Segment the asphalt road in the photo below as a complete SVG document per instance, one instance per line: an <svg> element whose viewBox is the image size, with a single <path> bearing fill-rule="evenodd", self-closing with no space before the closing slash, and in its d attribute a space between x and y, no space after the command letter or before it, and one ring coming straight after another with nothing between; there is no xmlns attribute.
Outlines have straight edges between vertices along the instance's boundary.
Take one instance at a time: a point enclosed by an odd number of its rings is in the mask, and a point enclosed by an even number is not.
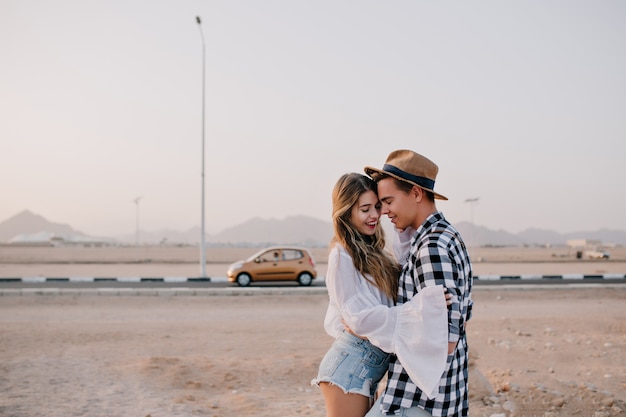
<svg viewBox="0 0 626 417"><path fill-rule="evenodd" d="M168 282L161 279L144 279L140 282L122 282L114 280L100 280L93 282L70 281L66 278L54 279L49 279L43 282L23 282L17 279L5 278L0 278L0 289L20 289L24 288L35 289L71 289L69 290L104 288L140 288L144 289L187 288L197 289L208 288L226 288L239 289L238 285L228 282L223 278L216 278L210 281L205 280L172 282ZM553 285L586 285L590 284L601 285L626 285L626 278L597 278L569 279L556 277L554 278L530 279L522 279L474 280L474 286L512 286L521 285L525 286L532 285L540 286ZM249 288L301 288L296 282L253 282ZM315 279L311 287L316 288L325 288L325 283L323 279Z"/></svg>

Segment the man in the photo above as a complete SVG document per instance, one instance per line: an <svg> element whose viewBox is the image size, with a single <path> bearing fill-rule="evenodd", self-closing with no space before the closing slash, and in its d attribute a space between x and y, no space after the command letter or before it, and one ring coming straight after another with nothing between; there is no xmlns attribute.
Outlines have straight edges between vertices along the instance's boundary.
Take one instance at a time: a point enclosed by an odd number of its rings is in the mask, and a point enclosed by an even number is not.
<svg viewBox="0 0 626 417"><path fill-rule="evenodd" d="M382 169L366 167L365 172L377 182L379 199L382 203L382 214L386 214L399 232L401 255L400 261L404 264L399 283L398 304L406 303L425 287L443 284L454 300L448 311L448 355L446 368L439 382L438 393L431 399L414 384L397 358L393 358L389 366L387 384L383 393L366 416L371 417L398 414L402 416L468 416L468 355L465 326L471 316L472 302L471 298L472 270L467 250L461 236L446 220L435 204L435 199L448 200L434 190L438 166L425 157L410 150L396 150L389 155Z"/></svg>

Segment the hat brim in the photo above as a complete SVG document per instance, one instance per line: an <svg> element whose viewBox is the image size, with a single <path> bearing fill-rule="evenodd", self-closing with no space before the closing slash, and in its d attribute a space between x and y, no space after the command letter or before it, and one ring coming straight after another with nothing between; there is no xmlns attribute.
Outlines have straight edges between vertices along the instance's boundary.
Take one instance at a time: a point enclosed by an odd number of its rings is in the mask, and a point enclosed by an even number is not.
<svg viewBox="0 0 626 417"><path fill-rule="evenodd" d="M417 186L423 189L432 193L436 199L444 200L448 200L448 198L438 193L431 189L422 186L412 181L408 180L390 172L372 167L365 167L364 170L367 175L371 177L376 173L386 175L407 183Z"/></svg>

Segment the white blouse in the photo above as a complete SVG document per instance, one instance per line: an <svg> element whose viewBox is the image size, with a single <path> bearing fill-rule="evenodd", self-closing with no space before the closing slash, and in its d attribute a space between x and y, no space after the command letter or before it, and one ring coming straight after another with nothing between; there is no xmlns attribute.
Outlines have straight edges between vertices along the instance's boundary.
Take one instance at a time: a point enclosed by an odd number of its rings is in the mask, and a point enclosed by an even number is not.
<svg viewBox="0 0 626 417"><path fill-rule="evenodd" d="M327 272L325 280L329 296L329 304L323 326L329 335L335 338L347 327L360 336L368 338L370 342L384 351L395 354L413 382L431 398L435 395L447 362L448 338L447 307L442 286L433 286L424 288L408 302L399 306L393 306L393 302L371 283L355 268L351 257L341 245L335 244L329 255Z"/></svg>

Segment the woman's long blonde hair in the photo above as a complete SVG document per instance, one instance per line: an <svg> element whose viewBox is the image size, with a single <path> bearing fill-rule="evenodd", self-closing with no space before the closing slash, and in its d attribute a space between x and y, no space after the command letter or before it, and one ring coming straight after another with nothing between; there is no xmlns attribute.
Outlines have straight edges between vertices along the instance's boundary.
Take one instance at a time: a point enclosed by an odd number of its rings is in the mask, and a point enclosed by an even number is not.
<svg viewBox="0 0 626 417"><path fill-rule="evenodd" d="M373 180L361 174L353 173L348 173L339 178L333 190L332 199L332 214L334 233L331 244L338 242L345 248L352 258L355 268L365 276L369 275L373 281L372 283L391 299L395 301L397 295L399 274L401 270L400 266L385 249L385 243L384 232L379 224L373 236L363 235L356 230L350 222L353 207L357 204L360 196L369 190L377 194L376 184Z"/></svg>

